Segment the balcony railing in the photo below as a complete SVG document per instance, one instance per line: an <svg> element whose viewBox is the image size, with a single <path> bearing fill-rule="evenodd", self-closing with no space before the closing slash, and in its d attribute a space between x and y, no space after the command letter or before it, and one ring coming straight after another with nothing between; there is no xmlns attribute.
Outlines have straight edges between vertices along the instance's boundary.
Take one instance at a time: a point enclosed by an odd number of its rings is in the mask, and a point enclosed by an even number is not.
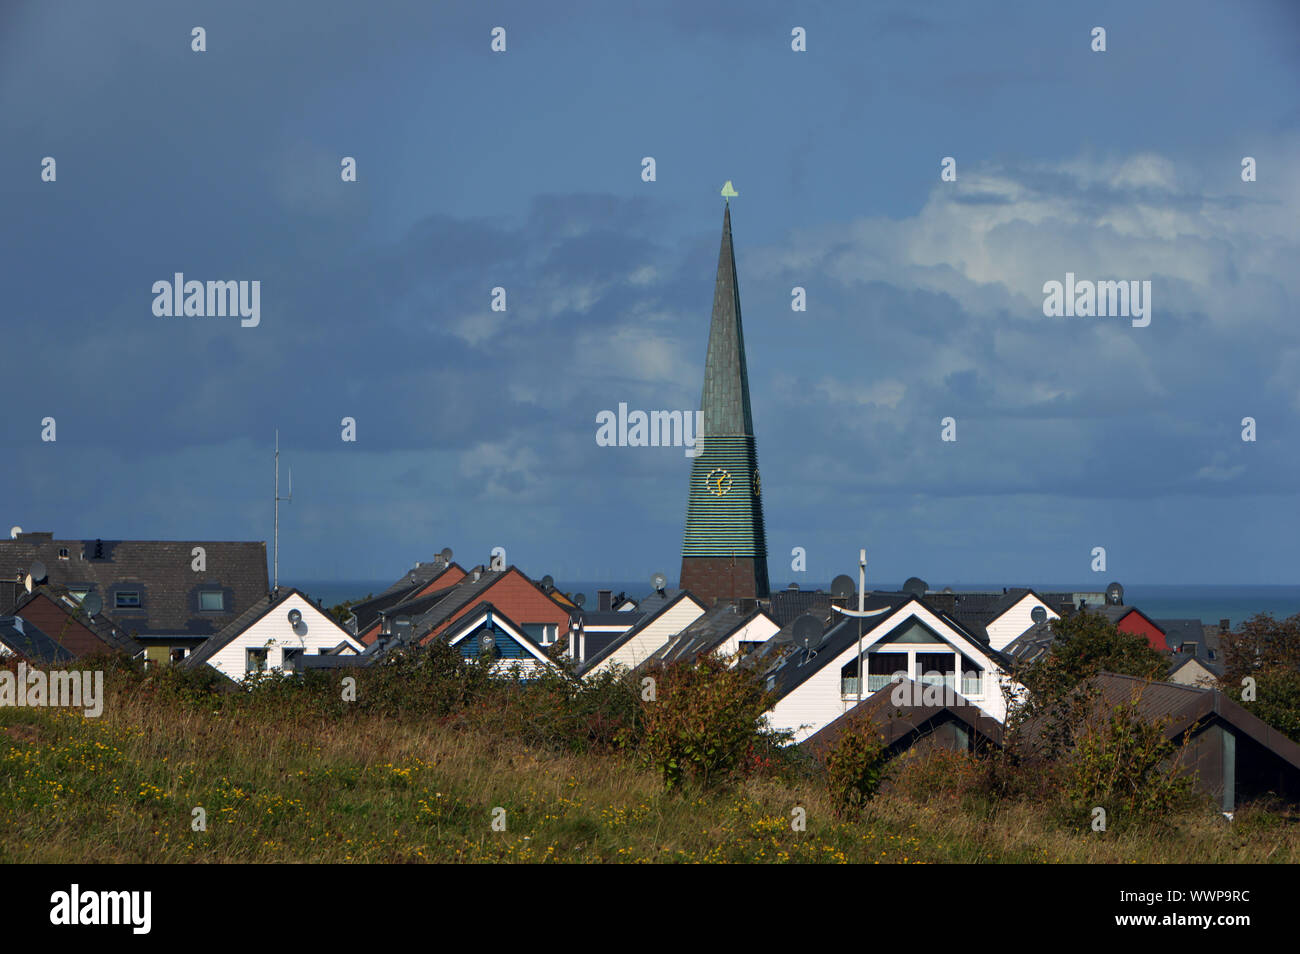
<svg viewBox="0 0 1300 954"><path fill-rule="evenodd" d="M895 677L891 675L868 674L864 691L864 695L868 695L885 688L895 682ZM857 696L859 685L859 677L842 677L842 695L847 696Z"/></svg>
<svg viewBox="0 0 1300 954"><path fill-rule="evenodd" d="M948 691L957 692L958 678L956 673L930 673L922 675L918 681L923 685L939 686ZM964 696L981 696L984 691L982 672L960 674L960 693ZM887 687L898 678L894 675L868 674L863 694L869 695ZM859 677L841 677L842 696L846 697L856 697L859 689Z"/></svg>

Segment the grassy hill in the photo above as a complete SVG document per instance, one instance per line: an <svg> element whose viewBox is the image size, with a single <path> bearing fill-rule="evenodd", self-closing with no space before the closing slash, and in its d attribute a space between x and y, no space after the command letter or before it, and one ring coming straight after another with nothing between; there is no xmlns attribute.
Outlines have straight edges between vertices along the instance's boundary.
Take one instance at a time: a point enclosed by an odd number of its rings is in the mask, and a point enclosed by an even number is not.
<svg viewBox="0 0 1300 954"><path fill-rule="evenodd" d="M0 708L0 862L856 862L1294 862L1300 859L1300 829L1281 813L1246 807L1232 824L1201 804L1157 823L1101 833L1063 823L1051 809L1028 798L991 803L944 781L970 771L969 759L947 753L897 766L893 788L877 797L859 822L837 821L820 777L796 761L742 774L725 785L705 790L687 783L670 790L637 748L588 731L581 745L557 745L517 730L521 720L533 723L539 701L508 688L438 706L382 704L379 684L361 684L374 707L337 703L337 681L227 693L167 676L117 670L107 673L105 714L95 720L65 709ZM806 831L791 828L796 806L806 812ZM205 814L206 830L194 830L197 807Z"/></svg>

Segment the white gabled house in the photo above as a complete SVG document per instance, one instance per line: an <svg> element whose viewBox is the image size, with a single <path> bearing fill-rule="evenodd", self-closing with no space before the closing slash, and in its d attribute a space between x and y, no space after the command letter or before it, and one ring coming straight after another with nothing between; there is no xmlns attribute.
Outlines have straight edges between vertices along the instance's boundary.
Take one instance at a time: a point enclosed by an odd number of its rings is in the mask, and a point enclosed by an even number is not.
<svg viewBox="0 0 1300 954"><path fill-rule="evenodd" d="M739 664L741 658L768 641L780 630L780 626L767 611L757 608L743 613L732 603L717 603L697 618L652 655L653 661L662 663L691 662L703 655L710 653L729 660L732 667Z"/></svg>
<svg viewBox="0 0 1300 954"><path fill-rule="evenodd" d="M970 702L999 723L1005 722L1006 705L1001 686L1008 681L1000 654L950 617L940 613L912 594L869 594L866 609L884 609L881 615L862 620L862 666L858 656L858 619L848 618L827 630L817 644L808 649L794 647L764 673L765 687L775 695L775 703L766 716L774 729L792 731L794 743L805 740L902 674L919 686ZM865 685L859 685L861 669L865 669Z"/></svg>
<svg viewBox="0 0 1300 954"><path fill-rule="evenodd" d="M287 588L256 603L218 632L202 643L179 664L192 669L208 664L236 682L256 673L277 670L284 672L295 672L295 660L303 655L358 654L366 648L351 634L297 589Z"/></svg>
<svg viewBox="0 0 1300 954"><path fill-rule="evenodd" d="M1008 598L1009 605L998 607L996 616L985 625L989 640L989 647L999 652L1037 623L1060 619L1060 614L1051 608L1050 604L1030 588ZM1035 610L1042 608L1040 612L1035 616Z"/></svg>
<svg viewBox="0 0 1300 954"><path fill-rule="evenodd" d="M600 648L598 652L584 656L580 653L577 660L579 674L584 678L616 666L635 669L644 663L705 612L705 607L687 591L681 590L674 593L657 594L642 601L638 609L642 614L636 624ZM578 636L580 644L588 643L584 637Z"/></svg>
<svg viewBox="0 0 1300 954"><path fill-rule="evenodd" d="M522 627L515 623L488 602L484 602L458 621L439 638L444 639L467 659L490 655L493 660L492 669L494 673L513 674L524 679L534 677L547 669L558 668L537 642Z"/></svg>

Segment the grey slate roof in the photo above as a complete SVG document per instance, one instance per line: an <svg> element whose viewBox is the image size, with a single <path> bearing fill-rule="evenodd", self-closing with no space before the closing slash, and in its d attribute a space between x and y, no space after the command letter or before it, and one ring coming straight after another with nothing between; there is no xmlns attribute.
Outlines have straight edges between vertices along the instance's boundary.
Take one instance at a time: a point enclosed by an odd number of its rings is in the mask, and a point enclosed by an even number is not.
<svg viewBox="0 0 1300 954"><path fill-rule="evenodd" d="M13 616L0 617L0 642L12 652L30 663L43 666L70 662L76 658L72 652L48 636L33 624L19 617Z"/></svg>
<svg viewBox="0 0 1300 954"><path fill-rule="evenodd" d="M850 617L838 617L844 621L836 623L824 632L821 641L811 650L805 650L785 640L778 643L776 637L768 641L773 651L785 650L783 656L763 672L766 687L775 701L788 694L831 661L841 652L856 643L858 636L858 620ZM888 607L891 613L899 609L915 598L909 594L872 592L865 595L864 609L869 610ZM873 620L867 619L863 627L863 633L870 632ZM874 624L879 625L881 619L876 619Z"/></svg>
<svg viewBox="0 0 1300 954"><path fill-rule="evenodd" d="M424 638L433 630L449 619L458 611L470 605L495 583L507 575L514 566L498 571L487 570L481 567L472 568L466 577L443 594L424 611L412 618L412 638L418 641ZM400 605L386 612L389 616L406 615ZM472 579L474 571L481 573L478 581Z"/></svg>
<svg viewBox="0 0 1300 954"><path fill-rule="evenodd" d="M312 603L310 597L295 588L282 587L277 595L271 595L249 607L219 632L206 640L177 665L192 669L197 668L205 663L216 653L240 635L250 626L284 603L292 596L296 595L308 603ZM352 636L325 612L326 619L339 630L340 641Z"/></svg>
<svg viewBox="0 0 1300 954"><path fill-rule="evenodd" d="M829 620L831 615L831 601L829 593L819 590L786 589L772 592L770 598L770 614L775 622L783 628L791 623L803 613L810 612L823 618Z"/></svg>
<svg viewBox="0 0 1300 954"><path fill-rule="evenodd" d="M1223 665L1218 627L1207 627L1198 619L1161 619L1152 621L1165 631L1173 656L1171 674L1189 660L1194 659L1215 675L1223 675ZM1193 651L1184 651L1182 647L1196 644Z"/></svg>
<svg viewBox="0 0 1300 954"><path fill-rule="evenodd" d="M1027 595L1033 595L1060 616L1067 616L1075 610L1071 593L1057 592L1040 592L1028 587L1009 587L1004 593L986 592L927 593L925 599L934 606L945 611L964 625L981 635L984 642L988 642L986 626L1011 609Z"/></svg>
<svg viewBox="0 0 1300 954"><path fill-rule="evenodd" d="M635 637L668 609L687 598L694 600L693 596L687 590L665 590L664 596L656 593L642 601L637 612L644 611L634 626L622 634L610 634L611 639L596 652L592 652L593 641L590 635L585 637L588 649L587 658L580 663L576 671L580 675L585 674L601 663L620 647Z"/></svg>
<svg viewBox="0 0 1300 954"><path fill-rule="evenodd" d="M1049 653L1056 637L1050 621L1035 624L1003 648L1002 653L1007 658L1021 664L1033 664Z"/></svg>
<svg viewBox="0 0 1300 954"><path fill-rule="evenodd" d="M352 605L351 612L356 619L357 633L363 632L371 627L379 618L381 612L409 599L430 583L453 568L463 571L455 562L448 564L436 561L428 563L419 563L403 577L376 596Z"/></svg>
<svg viewBox="0 0 1300 954"><path fill-rule="evenodd" d="M14 609L14 614L20 614L23 609L38 596L44 596L49 599L64 612L91 631L103 642L112 649L125 653L133 658L145 652L145 647L127 634L125 627L103 611L92 617L83 610L67 588L57 584L47 583L39 586L19 599Z"/></svg>
<svg viewBox="0 0 1300 954"><path fill-rule="evenodd" d="M648 662L668 663L679 662L691 662L700 656L716 649L734 633L758 617L762 611L756 608L746 613L738 613L732 603L720 603L713 606L652 655Z"/></svg>
<svg viewBox="0 0 1300 954"><path fill-rule="evenodd" d="M87 588L102 595L105 610L113 613L119 626L142 638L173 636L201 638L216 633L250 605L265 597L269 588L265 542L184 541L55 540L52 533L25 533L13 540L0 540L0 578L12 580L27 572L37 559L45 565L48 581L74 588ZM200 611L198 593L205 589L220 589L225 593L227 610L222 612ZM116 608L114 594L119 589L140 591L142 606L138 609ZM207 570L198 573L191 569L194 547L204 547ZM67 549L68 559L59 558L60 549Z"/></svg>

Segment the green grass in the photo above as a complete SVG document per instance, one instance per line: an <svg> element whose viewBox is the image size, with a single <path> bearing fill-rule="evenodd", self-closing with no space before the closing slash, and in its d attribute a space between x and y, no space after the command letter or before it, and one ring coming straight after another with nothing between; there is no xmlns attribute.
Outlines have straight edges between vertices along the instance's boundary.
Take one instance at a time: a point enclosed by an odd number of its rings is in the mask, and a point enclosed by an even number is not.
<svg viewBox="0 0 1300 954"><path fill-rule="evenodd" d="M465 718L449 723L360 713L342 718L297 711L277 719L264 707L218 704L211 707L134 693L117 683L99 719L61 710L0 709L0 862L785 862L939 863L944 862L1294 862L1300 859L1300 828L1280 815L1245 809L1231 826L1209 807L1183 813L1154 828L1099 833L1062 827L1045 808L1020 801L982 809L949 796L911 797L900 788L876 798L862 822L836 822L820 781L814 778L753 778L720 792L664 792L660 777L626 753L564 754L511 742ZM792 831L791 811L797 804L806 810L806 832ZM206 811L206 832L191 829L194 808ZM505 831L492 830L493 808L505 808Z"/></svg>

